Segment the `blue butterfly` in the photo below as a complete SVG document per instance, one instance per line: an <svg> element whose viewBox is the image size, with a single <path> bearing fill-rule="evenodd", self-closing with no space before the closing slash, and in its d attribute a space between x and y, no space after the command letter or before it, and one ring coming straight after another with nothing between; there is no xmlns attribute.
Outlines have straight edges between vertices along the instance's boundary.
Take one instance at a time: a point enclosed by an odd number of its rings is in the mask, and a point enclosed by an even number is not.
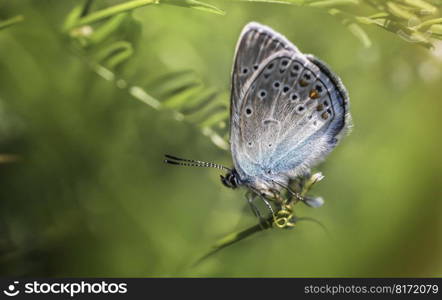
<svg viewBox="0 0 442 300"><path fill-rule="evenodd" d="M261 197L271 209L266 199L280 199L279 194L283 189L293 193L289 187L289 181L308 174L311 168L319 163L330 153L350 127L349 96L342 82L330 69L327 65L312 55L304 54L287 39L267 26L253 22L246 25L241 34L237 44L232 75L230 118L230 142L234 168L232 169L214 163L185 159L166 154L166 162L178 165L212 167L227 171L226 175L221 177L222 184L230 188L245 187L249 189L252 196L248 197L249 203L257 196Z"/></svg>

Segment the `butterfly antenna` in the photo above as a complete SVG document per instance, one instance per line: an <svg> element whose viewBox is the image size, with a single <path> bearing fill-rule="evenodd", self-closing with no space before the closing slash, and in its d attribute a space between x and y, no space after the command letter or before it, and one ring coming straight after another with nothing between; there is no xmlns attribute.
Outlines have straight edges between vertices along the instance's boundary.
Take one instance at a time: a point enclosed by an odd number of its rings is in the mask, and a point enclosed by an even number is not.
<svg viewBox="0 0 442 300"><path fill-rule="evenodd" d="M174 165L186 166L195 167L199 167L214 168L227 171L231 171L231 169L221 165L215 163L196 160L188 159L181 158L166 154L165 157L167 158L163 161L166 163Z"/></svg>

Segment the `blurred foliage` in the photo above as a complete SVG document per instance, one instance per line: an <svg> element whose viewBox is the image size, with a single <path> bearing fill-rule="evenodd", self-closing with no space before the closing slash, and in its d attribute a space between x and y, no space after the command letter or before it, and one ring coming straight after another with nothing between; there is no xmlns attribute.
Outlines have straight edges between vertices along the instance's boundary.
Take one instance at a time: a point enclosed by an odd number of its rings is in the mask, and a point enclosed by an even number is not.
<svg viewBox="0 0 442 300"><path fill-rule="evenodd" d="M0 271L1 275L32 276L441 276L441 181L440 100L442 72L440 1L406 0L398 1L298 1L292 0L270 1L114 1L30 1L0 1ZM211 256L196 267L190 266L218 239L231 232L240 231L256 223L241 192L228 190L220 186L217 171L167 168L162 162L162 154L167 153L228 163L227 142L230 68L235 44L242 27L251 20L270 25L296 43L300 49L325 59L342 78L350 92L355 129L321 167L327 177L312 191L325 197L325 205L319 209L297 207L299 217L313 217L325 224L332 237L327 236L316 223L300 222L291 230L267 230ZM364 43L357 42L346 28L336 22L336 17ZM204 136L197 134L196 126L219 147L212 146Z"/></svg>
<svg viewBox="0 0 442 300"><path fill-rule="evenodd" d="M108 80L113 80L121 87L126 87L128 83L125 78L118 78L118 74L114 74L114 69L131 57L133 53L133 41L119 40L115 33L126 27L126 32L137 32L136 25L131 23L131 17L127 12L134 9L148 5L171 4L223 15L224 11L212 5L192 0L183 1L167 0L147 0L129 1L95 11L90 11L93 0L82 0L76 5L67 16L64 25L64 29L72 39L73 47L87 57L89 62L98 74ZM359 25L375 25L395 34L408 41L427 47L432 47L432 38L442 38L437 28L442 23L442 19L438 18L441 1L426 2L422 0L370 1L348 0L283 0L275 3L327 9L328 13L336 17L367 47L371 47L371 41L367 34ZM204 134L210 137L213 143L223 149L228 149L228 133L226 124L228 123L228 110L223 99L227 94L219 95L218 91L212 88L206 88L198 77L188 70L169 71L152 81L147 90L135 85L129 88L131 95L156 109L165 108L175 110L175 119L189 121L198 125ZM366 16L357 14L358 12L370 10L370 15ZM273 2L264 0L254 0L258 2ZM105 20L98 26L93 24Z"/></svg>
<svg viewBox="0 0 442 300"><path fill-rule="evenodd" d="M182 1L168 0L152 0L130 1L96 11L90 12L92 1L86 0L78 3L67 16L64 25L64 30L68 35L73 51L84 58L94 71L108 81L113 81L121 88L127 88L132 96L156 109L172 109L177 120L185 120L198 124L204 134L210 137L215 144L224 149L228 149L227 138L227 128L228 110L223 99L215 89L205 87L200 78L191 70L166 70L143 83L143 86L133 85L137 78L126 78L118 72L121 64L125 63L133 54L133 46L137 40L136 33L140 31L136 23L127 11L147 5L164 4L176 5L218 14L225 13L214 6L193 0ZM103 20L98 26L94 23Z"/></svg>
<svg viewBox="0 0 442 300"><path fill-rule="evenodd" d="M0 30L4 29L15 24L20 22L23 21L23 16L19 15L16 16L5 20L0 21Z"/></svg>

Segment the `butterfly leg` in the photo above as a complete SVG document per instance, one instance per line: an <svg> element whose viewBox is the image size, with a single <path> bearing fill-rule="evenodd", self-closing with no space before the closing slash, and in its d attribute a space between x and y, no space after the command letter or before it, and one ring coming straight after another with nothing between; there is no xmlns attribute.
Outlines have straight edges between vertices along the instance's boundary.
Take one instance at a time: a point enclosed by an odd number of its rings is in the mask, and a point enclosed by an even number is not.
<svg viewBox="0 0 442 300"><path fill-rule="evenodd" d="M260 197L273 213L273 210L269 202L263 197L259 194L253 191L248 191L246 195L247 200L249 204L249 205L253 212L259 220L259 224L263 230L269 228L269 224L267 219L263 217L261 213L254 203L253 202L257 197L258 196Z"/></svg>
<svg viewBox="0 0 442 300"><path fill-rule="evenodd" d="M274 210L270 203L268 201L264 196L260 196L260 197L268 208L272 214L273 215L275 215Z"/></svg>
<svg viewBox="0 0 442 300"><path fill-rule="evenodd" d="M263 218L259 210L255 205L253 202L255 200L256 196L257 195L253 192L249 191L246 194L246 198L251 209L257 218L258 217L260 220L263 219Z"/></svg>
<svg viewBox="0 0 442 300"><path fill-rule="evenodd" d="M300 190L299 194L298 191L295 196L294 194L294 199L292 196L292 201L294 204L299 201L300 201L307 205L307 206L314 207L318 207L322 205L324 200L320 197L313 197L306 195L315 184L323 179L325 177L319 172L312 175L310 173L305 175L305 176L300 179Z"/></svg>
<svg viewBox="0 0 442 300"><path fill-rule="evenodd" d="M286 200L281 194L278 190L274 189L270 189L269 191L271 194L272 195L271 198L275 203L279 205L283 205L286 201Z"/></svg>
<svg viewBox="0 0 442 300"><path fill-rule="evenodd" d="M262 229L266 229L272 226L270 225L272 224L270 220L275 218L275 214L274 210L272 206L266 198L266 197L261 194L259 194L259 196L267 207L271 213L271 218L269 219L260 218L260 225Z"/></svg>
<svg viewBox="0 0 442 300"><path fill-rule="evenodd" d="M283 197L279 191L275 189L269 189L269 193L272 194L271 198L278 206L276 213L272 210L273 217L273 221L274 221L273 225L278 228L290 228L294 226L293 218L294 220L292 197L287 198ZM294 192L289 189L290 195L295 197L299 199L300 195L298 193Z"/></svg>

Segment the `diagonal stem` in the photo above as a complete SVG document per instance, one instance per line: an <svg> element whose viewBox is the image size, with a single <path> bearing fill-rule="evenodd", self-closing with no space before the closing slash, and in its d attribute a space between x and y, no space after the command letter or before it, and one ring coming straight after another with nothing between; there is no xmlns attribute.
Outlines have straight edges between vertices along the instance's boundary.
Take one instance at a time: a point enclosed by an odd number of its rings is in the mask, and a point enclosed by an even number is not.
<svg viewBox="0 0 442 300"><path fill-rule="evenodd" d="M20 22L24 20L24 17L22 15L18 15L16 16L3 21L0 21L0 30L8 27Z"/></svg>
<svg viewBox="0 0 442 300"><path fill-rule="evenodd" d="M158 4L160 0L135 0L127 2L107 8L97 11L80 18L73 24L71 28L72 28L92 23L96 22L120 13L129 11L134 9L153 4Z"/></svg>
<svg viewBox="0 0 442 300"><path fill-rule="evenodd" d="M253 226L246 229L242 231L230 234L220 240L214 245L212 250L196 261L192 266L196 266L209 257L226 247L236 243L258 232L266 230L272 228L273 220L273 215L258 224Z"/></svg>

